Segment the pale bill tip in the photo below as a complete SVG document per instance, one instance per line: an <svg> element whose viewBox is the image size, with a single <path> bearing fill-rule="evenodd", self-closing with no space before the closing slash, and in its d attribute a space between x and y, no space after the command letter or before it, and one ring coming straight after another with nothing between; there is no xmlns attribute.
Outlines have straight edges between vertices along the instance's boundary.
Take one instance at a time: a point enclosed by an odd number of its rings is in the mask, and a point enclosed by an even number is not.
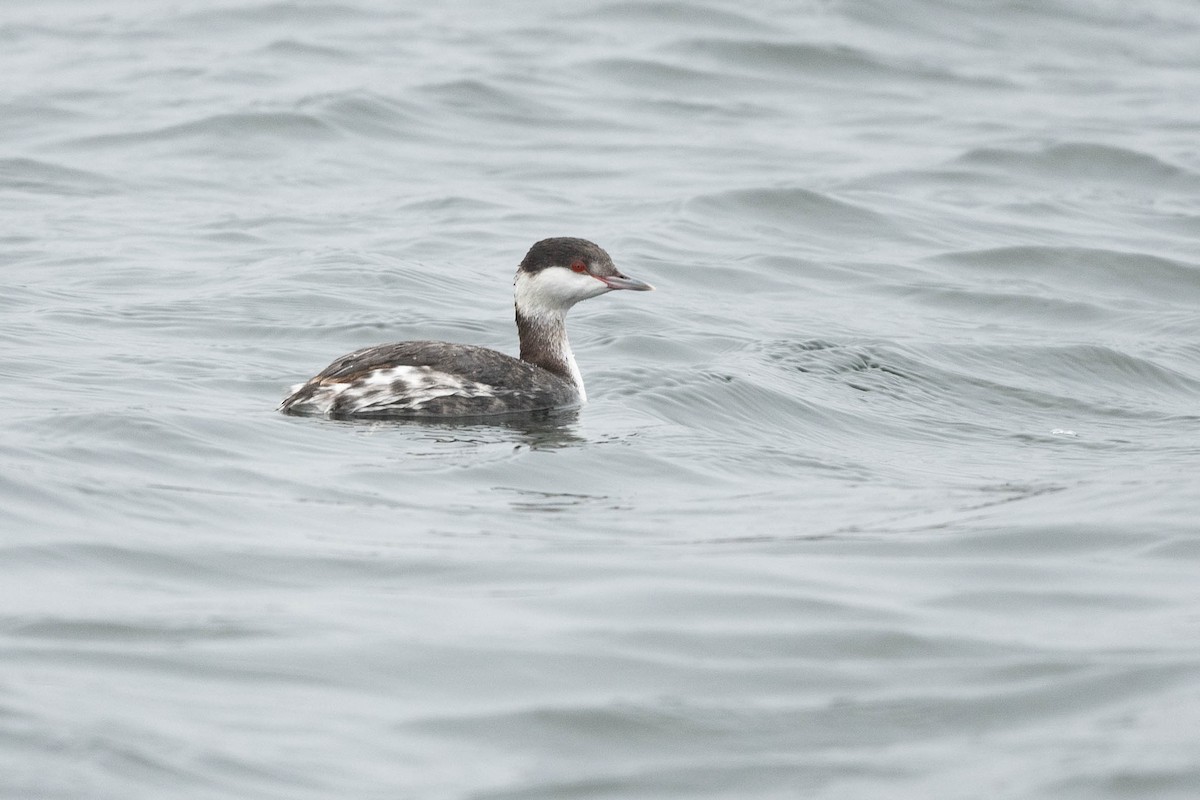
<svg viewBox="0 0 1200 800"><path fill-rule="evenodd" d="M650 291L655 290L653 286L645 282L638 279L625 276L605 276L600 279L611 289L619 289L639 291Z"/></svg>

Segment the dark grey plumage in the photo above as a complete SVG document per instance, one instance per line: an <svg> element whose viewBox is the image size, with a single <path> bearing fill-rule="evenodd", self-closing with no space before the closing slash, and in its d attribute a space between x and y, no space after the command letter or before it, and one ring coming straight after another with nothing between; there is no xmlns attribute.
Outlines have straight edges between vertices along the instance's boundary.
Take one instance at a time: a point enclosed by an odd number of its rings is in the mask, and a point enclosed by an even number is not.
<svg viewBox="0 0 1200 800"><path fill-rule="evenodd" d="M533 274L550 267L556 266L565 267L577 261L583 261L588 264L593 274L612 275L619 274L608 253L596 244L588 240L571 237L556 237L542 240L534 244L527 253L519 266L519 271Z"/></svg>
<svg viewBox="0 0 1200 800"><path fill-rule="evenodd" d="M488 348L432 341L408 341L365 348L340 357L285 399L280 410L290 414L320 413L333 417L451 416L456 417L485 416L515 411L536 411L570 405L578 401L577 389L570 379ZM453 394L422 400L417 393L422 387L403 377L372 385L371 376L397 367L427 367L438 373L469 376L470 382L489 386L491 395L473 394L467 386ZM325 388L336 383L347 387L333 399L326 412L305 406Z"/></svg>
<svg viewBox="0 0 1200 800"><path fill-rule="evenodd" d="M340 357L286 398L279 409L288 414L315 414L337 417L433 416L438 417L470 417L551 409L586 402L586 393L565 331L565 314L576 302L617 289L650 290L650 285L620 273L605 250L584 239L564 237L541 240L532 246L518 268L515 283L515 313L521 345L520 360L484 347L428 341L414 341L368 347Z"/></svg>

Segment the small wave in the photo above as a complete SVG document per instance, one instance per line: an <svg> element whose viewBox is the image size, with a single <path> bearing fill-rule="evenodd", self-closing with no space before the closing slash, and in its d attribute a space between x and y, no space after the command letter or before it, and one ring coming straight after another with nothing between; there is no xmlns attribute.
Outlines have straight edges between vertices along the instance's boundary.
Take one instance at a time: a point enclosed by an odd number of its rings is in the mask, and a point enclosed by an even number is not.
<svg viewBox="0 0 1200 800"><path fill-rule="evenodd" d="M885 71L885 65L862 50L843 45L824 45L808 43L783 43L761 40L697 39L678 43L674 48L684 52L712 57L734 68L762 69L811 75L815 72L850 75L879 74Z"/></svg>
<svg viewBox="0 0 1200 800"><path fill-rule="evenodd" d="M492 213L505 210L507 207L501 204L477 198L452 195L442 195L410 201L403 204L402 208L407 211L443 215L453 218L461 218L464 214L481 213Z"/></svg>
<svg viewBox="0 0 1200 800"><path fill-rule="evenodd" d="M1008 84L997 78L960 75L943 67L889 57L881 57L860 48L847 45L804 42L781 42L759 39L747 40L723 39L696 39L679 42L671 48L675 52L721 64L725 70L778 75L791 79L860 82L866 80L877 82L905 80L944 81L991 86Z"/></svg>
<svg viewBox="0 0 1200 800"><path fill-rule="evenodd" d="M319 45L294 39L282 39L271 43L262 50L271 54L310 59L337 60L350 60L355 56L349 51L324 45Z"/></svg>
<svg viewBox="0 0 1200 800"><path fill-rule="evenodd" d="M831 375L865 372L871 370L878 370L902 377L911 377L899 368L886 366L870 347L862 345L846 345L818 339L793 342L789 344L778 343L774 346L765 349L765 355L768 360L794 369L803 373L821 373Z"/></svg>
<svg viewBox="0 0 1200 800"><path fill-rule="evenodd" d="M845 390L886 398L887 404L908 405L913 413L926 411L930 403L947 394L947 382L939 378L929 365L882 346L863 343L837 343L826 340L772 341L758 348L757 358L768 371L800 374L804 393L813 400L835 408L847 409L850 401L854 415L860 415L867 410L860 405L861 398L849 398ZM887 415L894 414L896 409L892 407ZM795 384L794 378L787 383Z"/></svg>
<svg viewBox="0 0 1200 800"><path fill-rule="evenodd" d="M1015 381L1033 381L1069 395L1123 407L1130 411L1145 409L1148 403L1155 401L1178 404L1177 413L1185 414L1192 410L1200 393L1200 379L1162 365L1150 358L1125 352L1109 346L1094 344L1066 344L1017 347L1005 347L996 362L1009 371Z"/></svg>
<svg viewBox="0 0 1200 800"><path fill-rule="evenodd" d="M719 69L706 69L691 65L674 64L658 59L628 58L605 58L588 61L585 66L595 80L615 82L626 88L632 87L692 95L697 94L709 100L722 94L737 97L738 93L771 85L766 79L743 75L735 75Z"/></svg>
<svg viewBox="0 0 1200 800"><path fill-rule="evenodd" d="M243 143L248 139L261 139L291 141L322 141L336 138L339 134L330 125L313 115L295 112L276 111L272 112L249 112L213 115L202 119L148 131L108 134L71 140L68 144L83 148L101 148L135 146L148 143L196 140L207 141L228 141Z"/></svg>
<svg viewBox="0 0 1200 800"><path fill-rule="evenodd" d="M1024 286L1025 291L970 288L955 286L910 287L905 286L896 290L905 297L940 310L947 310L958 316L968 316L978 323L1005 324L1035 324L1047 330L1077 330L1114 324L1119 318L1115 310L1086 298L1055 294L1047 291L1035 292ZM1011 285L1014 281L1006 279L1005 284Z"/></svg>
<svg viewBox="0 0 1200 800"><path fill-rule="evenodd" d="M420 113L414 106L374 93L357 91L310 97L300 103L300 108L303 112L312 114L315 118L340 130L362 136L393 141L400 136L417 138L425 134L431 122L430 115Z"/></svg>
<svg viewBox="0 0 1200 800"><path fill-rule="evenodd" d="M1032 177L1113 183L1150 184L1157 188L1200 190L1200 175L1140 151L1107 145L1081 142L1064 142L1029 151L1000 148L979 148L968 151L953 162L965 166L998 170Z"/></svg>
<svg viewBox="0 0 1200 800"><path fill-rule="evenodd" d="M121 620L47 617L33 620L25 618L6 622L0 618L0 627L13 637L62 641L115 642L123 643L192 642L261 637L267 632L226 621L188 624L166 620Z"/></svg>
<svg viewBox="0 0 1200 800"><path fill-rule="evenodd" d="M701 216L711 220L727 220L732 216L752 225L763 225L800 230L815 234L830 232L842 234L870 229L877 235L892 228L890 221L884 215L864 207L817 192L797 187L782 188L757 188L732 190L696 197L686 203L685 209L690 215Z"/></svg>
<svg viewBox="0 0 1200 800"><path fill-rule="evenodd" d="M268 4L218 8L184 14L174 18L175 23L190 30L205 28L215 30L242 29L250 25L287 25L291 24L326 25L341 22L354 22L361 23L376 16L357 6L333 3L277 2Z"/></svg>
<svg viewBox="0 0 1200 800"><path fill-rule="evenodd" d="M671 26L671 30L678 30L682 27L724 31L741 30L752 32L760 32L773 29L770 25L749 15L743 10L736 12L703 4L675 2L618 2L602 5L595 9L578 15L579 18L604 20L605 24L630 24L637 25L650 24Z"/></svg>
<svg viewBox="0 0 1200 800"><path fill-rule="evenodd" d="M529 125L560 119L560 115L552 106L533 100L527 95L509 91L500 87L493 82L481 80L467 79L423 85L420 91L443 106L466 112L476 116L499 120L519 122L523 128Z"/></svg>
<svg viewBox="0 0 1200 800"><path fill-rule="evenodd" d="M946 264L980 275L989 275L1011 286L1016 281L1037 284L1053 291L1056 297L1066 301L1105 297L1119 299L1122 303L1134 299L1194 305L1200 303L1200 265L1143 253L1117 251L1097 248L1028 245L963 251L940 254L929 259L931 263Z"/></svg>
<svg viewBox="0 0 1200 800"><path fill-rule="evenodd" d="M112 193L117 190L119 183L113 179L98 173L66 167L52 163L30 159L16 158L12 159L0 159L0 189L11 189L45 194L94 196Z"/></svg>
<svg viewBox="0 0 1200 800"><path fill-rule="evenodd" d="M814 402L882 420L924 422L936 418L940 424L965 422L991 428L999 426L1018 431L1027 429L1032 419L1048 431L1061 419L1095 420L1114 417L1149 419L1178 418L1191 413L1200 394L1200 380L1149 359L1100 345L1073 345L939 346L908 353L883 345L815 341L777 341L760 347L760 363L769 370L797 373L803 393Z"/></svg>
<svg viewBox="0 0 1200 800"><path fill-rule="evenodd" d="M51 126L76 123L87 118L87 115L55 106L44 102L28 103L15 102L0 104L0 130L8 134L26 134L44 130Z"/></svg>

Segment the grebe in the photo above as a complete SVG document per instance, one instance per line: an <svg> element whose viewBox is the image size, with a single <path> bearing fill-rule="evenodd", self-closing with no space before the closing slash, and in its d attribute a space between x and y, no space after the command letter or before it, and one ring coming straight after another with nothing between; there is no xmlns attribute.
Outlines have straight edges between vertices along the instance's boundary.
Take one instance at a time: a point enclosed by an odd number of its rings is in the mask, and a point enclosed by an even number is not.
<svg viewBox="0 0 1200 800"><path fill-rule="evenodd" d="M566 312L577 302L615 290L651 291L652 285L620 273L605 250L585 239L562 237L542 240L533 245L519 266L514 280L515 314L520 343L520 360L485 347L429 341L412 341L368 347L340 357L306 383L295 387L279 408L283 413L337 417L469 417L541 410L586 403L584 384L564 328Z"/></svg>

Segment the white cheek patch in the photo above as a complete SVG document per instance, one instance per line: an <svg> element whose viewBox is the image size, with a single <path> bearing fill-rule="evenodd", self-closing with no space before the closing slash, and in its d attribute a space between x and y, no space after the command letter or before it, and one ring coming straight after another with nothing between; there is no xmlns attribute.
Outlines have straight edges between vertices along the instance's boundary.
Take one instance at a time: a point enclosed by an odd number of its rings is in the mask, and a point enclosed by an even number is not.
<svg viewBox="0 0 1200 800"><path fill-rule="evenodd" d="M551 267L536 273L519 273L515 282L515 291L517 306L528 312L549 311L564 311L578 302L610 291L608 286L593 276L564 269Z"/></svg>

